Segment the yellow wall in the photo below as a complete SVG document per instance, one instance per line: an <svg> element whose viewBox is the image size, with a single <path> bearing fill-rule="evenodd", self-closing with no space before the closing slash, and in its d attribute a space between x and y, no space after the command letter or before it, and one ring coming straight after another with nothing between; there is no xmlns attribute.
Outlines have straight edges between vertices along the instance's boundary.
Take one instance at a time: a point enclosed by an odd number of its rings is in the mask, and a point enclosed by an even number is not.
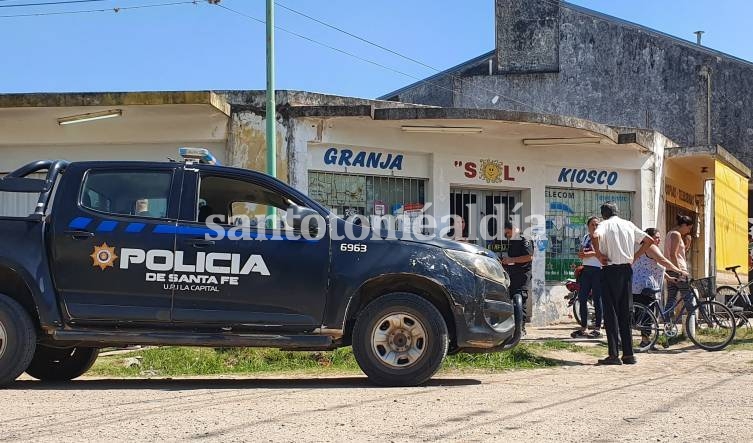
<svg viewBox="0 0 753 443"><path fill-rule="evenodd" d="M742 265L744 270L747 264L748 229L747 225L748 217L747 211L748 207L748 180L743 176L719 161L715 161L715 223L716 263L717 271L723 273L726 266Z"/></svg>

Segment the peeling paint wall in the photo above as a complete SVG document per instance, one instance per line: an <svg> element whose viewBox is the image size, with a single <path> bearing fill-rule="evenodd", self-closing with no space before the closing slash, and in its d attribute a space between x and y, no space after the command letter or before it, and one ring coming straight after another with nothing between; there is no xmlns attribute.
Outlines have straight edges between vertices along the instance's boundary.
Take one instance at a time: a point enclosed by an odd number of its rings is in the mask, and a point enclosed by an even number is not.
<svg viewBox="0 0 753 443"><path fill-rule="evenodd" d="M233 112L229 125L227 153L230 166L266 172L267 168L266 143L266 120L263 116L251 111ZM277 144L276 148L277 162L277 176L281 181L289 182L288 133L288 127L279 121L276 125Z"/></svg>

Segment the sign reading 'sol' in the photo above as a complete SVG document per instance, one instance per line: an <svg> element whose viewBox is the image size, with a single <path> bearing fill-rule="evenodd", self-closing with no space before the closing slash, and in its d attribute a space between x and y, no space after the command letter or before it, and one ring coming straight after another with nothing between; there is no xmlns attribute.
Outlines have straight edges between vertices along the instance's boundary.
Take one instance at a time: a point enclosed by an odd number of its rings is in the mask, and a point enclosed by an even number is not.
<svg viewBox="0 0 753 443"><path fill-rule="evenodd" d="M513 166L500 160L486 159L481 159L477 162L473 161L467 161L467 162L456 160L452 163L455 168L462 168L464 176L469 179L475 179L482 180L488 183L492 183L511 182L516 180L516 176L525 173L525 166Z"/></svg>

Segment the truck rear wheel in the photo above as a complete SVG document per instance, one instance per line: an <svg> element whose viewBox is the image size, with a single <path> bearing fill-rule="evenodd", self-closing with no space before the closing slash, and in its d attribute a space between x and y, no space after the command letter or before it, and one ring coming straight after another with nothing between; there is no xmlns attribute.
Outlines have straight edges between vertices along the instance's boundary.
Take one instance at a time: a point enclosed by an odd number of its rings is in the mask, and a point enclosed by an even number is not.
<svg viewBox="0 0 753 443"><path fill-rule="evenodd" d="M444 319L436 307L426 300L416 295L407 293L393 293L381 297L370 303L359 315L354 326L352 343L354 355L360 367L373 383L384 386L414 386L422 384L431 378L440 367L448 349L448 331Z"/></svg>
<svg viewBox="0 0 753 443"><path fill-rule="evenodd" d="M0 293L0 387L9 384L22 374L34 355L37 337L33 323L26 311L14 300Z"/></svg>
<svg viewBox="0 0 753 443"><path fill-rule="evenodd" d="M96 360L99 352L98 348L77 347L71 348L54 348L42 345L38 345L32 360L26 370L26 374L43 381L68 381L80 376L90 369Z"/></svg>

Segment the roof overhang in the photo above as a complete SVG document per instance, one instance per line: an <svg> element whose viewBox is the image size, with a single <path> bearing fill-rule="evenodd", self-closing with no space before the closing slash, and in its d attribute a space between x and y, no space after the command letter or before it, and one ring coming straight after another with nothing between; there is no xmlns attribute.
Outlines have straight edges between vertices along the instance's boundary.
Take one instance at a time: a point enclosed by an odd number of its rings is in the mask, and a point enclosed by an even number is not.
<svg viewBox="0 0 753 443"><path fill-rule="evenodd" d="M223 96L210 91L193 92L147 92L7 94L0 95L0 146L90 145L95 144L152 144L181 142L200 143L225 143L230 112L230 106ZM94 115L109 115L113 117L99 120L85 118ZM60 124L72 120L74 124Z"/></svg>
<svg viewBox="0 0 753 443"><path fill-rule="evenodd" d="M667 148L665 154L668 161L673 161L685 166L689 164L709 168L712 172L714 161L718 160L724 163L741 175L749 179L751 178L751 170L744 164L728 151L719 145L705 145L699 146Z"/></svg>

